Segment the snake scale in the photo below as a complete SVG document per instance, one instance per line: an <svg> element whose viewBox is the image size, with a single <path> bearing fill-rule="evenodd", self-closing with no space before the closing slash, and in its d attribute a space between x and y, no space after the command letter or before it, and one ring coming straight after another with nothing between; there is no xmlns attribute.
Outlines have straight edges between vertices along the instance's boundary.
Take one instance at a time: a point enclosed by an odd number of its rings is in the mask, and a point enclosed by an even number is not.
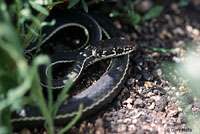
<svg viewBox="0 0 200 134"><path fill-rule="evenodd" d="M60 124L68 122L77 114L78 108L80 104L83 104L83 109L81 118L85 117L93 113L101 108L106 104L112 101L114 97L118 94L126 78L129 65L129 53L135 51L136 47L135 43L124 38L123 34L113 25L111 21L101 15L92 13L88 14L83 13L78 11L74 11L61 14L53 18L56 20L56 24L52 26L44 27L45 36L42 41L41 46L51 38L59 31L67 27L75 26L76 27L82 28L87 36L85 43L79 48L72 51L66 52L61 52L51 55L50 56L51 62L51 66L71 61L75 62L72 68L71 72L62 78L52 80L52 90L62 90L69 76L75 74L76 76L73 80L75 83L83 71L87 66L91 65L96 62L104 59L111 58L109 65L105 70L104 74L92 85L86 89L68 99L64 100L59 109L55 118L55 124ZM18 112L14 112L12 116L12 122L15 127L28 126L41 126L44 122L44 118L38 108L30 105L26 105L22 111ZM40 66L39 73L41 81L41 84L44 88L46 85L46 73L49 67L45 66ZM36 48L34 41L27 46L26 51L30 52L34 51ZM102 40L103 35L107 38Z"/></svg>

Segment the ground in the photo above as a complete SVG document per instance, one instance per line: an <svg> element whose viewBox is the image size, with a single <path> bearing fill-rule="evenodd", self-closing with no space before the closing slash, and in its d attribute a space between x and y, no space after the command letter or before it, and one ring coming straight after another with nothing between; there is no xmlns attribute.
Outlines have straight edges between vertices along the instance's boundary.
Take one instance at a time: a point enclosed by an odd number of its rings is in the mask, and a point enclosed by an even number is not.
<svg viewBox="0 0 200 134"><path fill-rule="evenodd" d="M200 124L200 120L194 120L199 117L200 99L199 94L193 95L192 89L187 84L185 80L178 74L178 69L173 66L179 64L186 59L184 59L184 55L195 46L195 52L199 52L200 38L200 18L199 14L200 12L197 7L199 5L193 5L189 4L188 6L176 8L175 4L171 2L165 6L164 10L160 16L151 20L147 21L143 24L139 24L135 29L124 17L112 18L113 23L124 33L128 39L135 41L138 46L137 51L131 54L131 65L129 71L129 75L127 80L121 91L117 97L101 111L85 119L72 128L69 133L80 134L101 134L106 133L113 134L117 133L124 134L134 133L139 134L155 134L176 133L180 134L185 133L193 133L195 134L200 132L198 125ZM116 4L112 3L110 4L98 5L99 7L104 7L102 13L107 14L117 9ZM35 133L41 131L35 128ZM94 10L92 6L88 9ZM55 129L59 130L60 126Z"/></svg>

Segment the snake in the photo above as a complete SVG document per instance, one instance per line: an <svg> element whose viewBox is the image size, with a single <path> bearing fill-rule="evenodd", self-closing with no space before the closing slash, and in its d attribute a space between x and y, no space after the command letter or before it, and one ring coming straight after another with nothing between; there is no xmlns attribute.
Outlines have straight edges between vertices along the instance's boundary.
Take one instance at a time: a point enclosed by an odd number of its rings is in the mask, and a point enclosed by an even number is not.
<svg viewBox="0 0 200 134"><path fill-rule="evenodd" d="M40 45L42 46L44 44L61 30L67 27L75 26L84 29L84 31L87 36L86 40L81 47L71 51L65 52L60 52L50 55L51 62L50 66L52 66L73 61L74 63L71 71L67 75L62 78L52 80L52 90L62 90L70 76L74 74L73 83L76 83L84 69L98 61L102 61L106 59L110 58L110 62L103 75L93 84L84 90L77 94L63 101L54 119L55 124L61 124L69 122L75 117L78 112L78 108L80 104L83 104L82 114L81 118L83 119L89 115L95 113L95 111L99 110L105 105L112 102L114 98L119 92L123 85L127 77L129 65L129 61L130 53L136 50L136 44L132 41L126 39L121 31L117 29L115 25L108 19L100 14L94 13L87 14L79 11L73 11L71 12L63 13L52 18L56 20L56 25L44 27L44 31L45 35ZM14 127L18 127L25 126L30 127L43 125L45 120L40 111L37 107L30 105L26 105L21 111L13 112L11 121ZM39 73L42 87L46 87L47 75L48 66L42 65L39 69ZM27 46L26 51L28 52L34 52L37 48L34 41ZM102 39L104 34L106 39Z"/></svg>

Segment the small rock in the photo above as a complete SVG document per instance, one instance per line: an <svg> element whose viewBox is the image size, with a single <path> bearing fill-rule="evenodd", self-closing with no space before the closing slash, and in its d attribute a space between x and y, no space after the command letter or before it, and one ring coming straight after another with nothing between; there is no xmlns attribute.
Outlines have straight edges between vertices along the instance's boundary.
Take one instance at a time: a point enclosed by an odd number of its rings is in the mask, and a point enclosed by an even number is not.
<svg viewBox="0 0 200 134"><path fill-rule="evenodd" d="M178 27L174 29L173 32L174 34L178 34L182 36L186 35L185 34L185 32L183 31L184 30L179 27Z"/></svg>
<svg viewBox="0 0 200 134"><path fill-rule="evenodd" d="M144 13L151 9L153 6L153 2L150 0L144 0L142 1L136 5L136 10L141 13Z"/></svg>
<svg viewBox="0 0 200 134"><path fill-rule="evenodd" d="M186 31L190 33L191 33L193 29L192 26L188 25L186 27Z"/></svg>
<svg viewBox="0 0 200 134"><path fill-rule="evenodd" d="M22 129L24 130L20 131L20 134L31 134L30 130L28 129Z"/></svg>
<svg viewBox="0 0 200 134"><path fill-rule="evenodd" d="M124 117L124 114L122 112L118 112L117 117L122 118Z"/></svg>
<svg viewBox="0 0 200 134"><path fill-rule="evenodd" d="M132 133L136 132L137 129L135 125L131 124L133 125L129 125L128 128L128 130L132 132Z"/></svg>
<svg viewBox="0 0 200 134"><path fill-rule="evenodd" d="M182 91L186 88L182 85L182 86L179 87L179 90Z"/></svg>
<svg viewBox="0 0 200 134"><path fill-rule="evenodd" d="M127 128L126 129L126 125L122 124L120 125L118 125L117 128L117 132L125 132Z"/></svg>
<svg viewBox="0 0 200 134"><path fill-rule="evenodd" d="M161 69L157 69L156 72L158 76L162 76L162 70Z"/></svg>
<svg viewBox="0 0 200 134"><path fill-rule="evenodd" d="M95 134L104 134L105 132L104 128L103 127L99 127L98 129L97 127Z"/></svg>
<svg viewBox="0 0 200 134"><path fill-rule="evenodd" d="M118 119L117 122L117 123L121 123L122 121L122 119Z"/></svg>
<svg viewBox="0 0 200 134"><path fill-rule="evenodd" d="M149 97L151 97L155 95L154 93L150 92L148 92L146 96Z"/></svg>
<svg viewBox="0 0 200 134"><path fill-rule="evenodd" d="M138 122L138 120L137 119L133 119L132 122L133 124L137 124Z"/></svg>
<svg viewBox="0 0 200 134"><path fill-rule="evenodd" d="M190 112L191 108L192 110L193 105L191 104L189 104L185 109L186 112Z"/></svg>
<svg viewBox="0 0 200 134"><path fill-rule="evenodd" d="M180 58L173 56L172 60L178 63L182 62L181 61L181 58Z"/></svg>
<svg viewBox="0 0 200 134"><path fill-rule="evenodd" d="M168 98L162 97L164 98L160 98L160 100L155 102L156 104L155 110L158 111L164 111L165 110L165 106L167 106L167 102L168 104L167 99Z"/></svg>
<svg viewBox="0 0 200 134"><path fill-rule="evenodd" d="M150 130L150 126L148 125L143 125L142 128L144 130Z"/></svg>
<svg viewBox="0 0 200 134"><path fill-rule="evenodd" d="M127 104L127 108L130 109L134 108L133 107L131 104Z"/></svg>
<svg viewBox="0 0 200 134"><path fill-rule="evenodd" d="M102 127L103 125L103 120L101 119L97 119L95 122L96 126L98 127Z"/></svg>
<svg viewBox="0 0 200 134"><path fill-rule="evenodd" d="M200 33L200 31L197 29L193 29L193 31L192 32L195 37L199 37Z"/></svg>
<svg viewBox="0 0 200 134"><path fill-rule="evenodd" d="M127 100L127 104L132 104L133 103L133 99L129 98Z"/></svg>
<svg viewBox="0 0 200 134"><path fill-rule="evenodd" d="M134 78L130 78L129 80L128 78L127 84L129 85L133 85L135 81L135 79Z"/></svg>
<svg viewBox="0 0 200 134"><path fill-rule="evenodd" d="M145 130L141 129L137 130L136 134L145 134Z"/></svg>
<svg viewBox="0 0 200 134"><path fill-rule="evenodd" d="M178 111L178 110L175 105L172 105L168 108L166 108L166 113L167 111L168 116L172 117L176 115L177 115Z"/></svg>
<svg viewBox="0 0 200 134"><path fill-rule="evenodd" d="M126 118L126 120L125 118L123 122L126 123L131 123L131 119L130 118Z"/></svg>
<svg viewBox="0 0 200 134"><path fill-rule="evenodd" d="M122 105L120 101L117 101L117 106L119 107L123 106Z"/></svg>
<svg viewBox="0 0 200 134"><path fill-rule="evenodd" d="M119 29L123 28L122 27L121 23L118 21L114 21L114 25Z"/></svg>
<svg viewBox="0 0 200 134"><path fill-rule="evenodd" d="M144 86L147 88L151 88L152 86L151 82L147 81L145 81Z"/></svg>
<svg viewBox="0 0 200 134"><path fill-rule="evenodd" d="M149 81L152 80L153 80L153 76L149 71L145 70L143 70L142 73L142 75L144 79Z"/></svg>
<svg viewBox="0 0 200 134"><path fill-rule="evenodd" d="M175 24L178 25L182 25L183 22L181 18L177 16L175 16L174 19Z"/></svg>
<svg viewBox="0 0 200 134"><path fill-rule="evenodd" d="M134 104L136 107L140 107L143 108L144 106L144 101L140 99L136 99L134 103Z"/></svg>
<svg viewBox="0 0 200 134"><path fill-rule="evenodd" d="M154 101L155 99L155 102L159 101L161 98L161 96L153 96L151 97Z"/></svg>
<svg viewBox="0 0 200 134"><path fill-rule="evenodd" d="M192 109L193 112L197 112L198 110L198 108L194 107Z"/></svg>
<svg viewBox="0 0 200 134"><path fill-rule="evenodd" d="M155 103L152 103L149 107L150 110L153 110L155 107Z"/></svg>

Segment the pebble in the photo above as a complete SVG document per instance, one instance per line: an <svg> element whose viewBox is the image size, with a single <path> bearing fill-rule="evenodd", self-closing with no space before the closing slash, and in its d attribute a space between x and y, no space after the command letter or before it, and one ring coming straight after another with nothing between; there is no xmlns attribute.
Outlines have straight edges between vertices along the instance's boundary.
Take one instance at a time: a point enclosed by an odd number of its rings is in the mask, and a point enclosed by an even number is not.
<svg viewBox="0 0 200 134"><path fill-rule="evenodd" d="M193 29L193 31L192 32L195 37L198 37L200 35L200 31L197 29Z"/></svg>
<svg viewBox="0 0 200 134"><path fill-rule="evenodd" d="M171 59L177 63L179 63L183 60L182 59L174 56L174 57Z"/></svg>
<svg viewBox="0 0 200 134"><path fill-rule="evenodd" d="M153 5L153 2L150 0L144 0L142 1L136 5L136 10L141 13L144 13L151 9Z"/></svg>
<svg viewBox="0 0 200 134"><path fill-rule="evenodd" d="M185 89L183 85L179 87L179 90L182 91Z"/></svg>
<svg viewBox="0 0 200 134"><path fill-rule="evenodd" d="M192 109L193 112L197 112L198 110L198 108L194 107Z"/></svg>
<svg viewBox="0 0 200 134"><path fill-rule="evenodd" d="M105 132L104 128L103 127L99 127L98 129L97 127L95 134L104 134Z"/></svg>
<svg viewBox="0 0 200 134"><path fill-rule="evenodd" d="M161 100L161 96L152 96L151 98L156 102Z"/></svg>
<svg viewBox="0 0 200 134"><path fill-rule="evenodd" d="M167 99L164 97L162 98L158 101L155 102L156 104L155 110L158 111L164 111L165 110L165 106L167 106Z"/></svg>
<svg viewBox="0 0 200 134"><path fill-rule="evenodd" d="M133 85L135 82L135 78L131 78L127 80L127 84L129 85Z"/></svg>
<svg viewBox="0 0 200 134"><path fill-rule="evenodd" d="M135 106L138 107L143 108L144 106L144 101L140 99L136 99L134 103Z"/></svg>
<svg viewBox="0 0 200 134"><path fill-rule="evenodd" d="M140 130L137 130L136 134L145 134L145 131L142 129L138 129Z"/></svg>
<svg viewBox="0 0 200 134"><path fill-rule="evenodd" d="M187 25L186 27L186 31L189 33L191 33L193 28L191 27L193 26Z"/></svg>
<svg viewBox="0 0 200 134"><path fill-rule="evenodd" d="M114 25L119 29L123 28L122 27L121 23L118 21L114 21Z"/></svg>
<svg viewBox="0 0 200 134"><path fill-rule="evenodd" d="M152 82L146 81L145 80L144 86L147 88L152 88L153 87L151 83Z"/></svg>
<svg viewBox="0 0 200 134"><path fill-rule="evenodd" d="M167 111L168 116L172 117L176 115L177 115L178 111L178 107L177 109L175 105L172 105L168 108L166 108L166 113Z"/></svg>
<svg viewBox="0 0 200 134"><path fill-rule="evenodd" d="M132 132L132 133L136 132L137 129L135 125L132 124L128 126L128 130Z"/></svg>
<svg viewBox="0 0 200 134"><path fill-rule="evenodd" d="M126 102L128 103L126 104L132 104L133 103L133 99L129 98L128 98Z"/></svg>
<svg viewBox="0 0 200 134"><path fill-rule="evenodd" d="M118 112L117 117L122 118L124 117L124 113L120 112Z"/></svg>
<svg viewBox="0 0 200 134"><path fill-rule="evenodd" d="M155 107L155 103L152 103L149 107L150 110L153 110Z"/></svg>
<svg viewBox="0 0 200 134"><path fill-rule="evenodd" d="M174 20L175 24L178 25L182 25L183 23L182 19L180 17L176 16L175 15Z"/></svg>
<svg viewBox="0 0 200 134"><path fill-rule="evenodd" d="M123 122L126 123L131 123L131 119L130 118L126 118L126 120L125 118Z"/></svg>
<svg viewBox="0 0 200 134"><path fill-rule="evenodd" d="M132 122L133 124L137 124L138 122L138 120L137 119L133 119Z"/></svg>
<svg viewBox="0 0 200 134"><path fill-rule="evenodd" d="M153 76L149 71L145 70L143 70L142 73L142 75L144 79L149 81L152 80L153 80Z"/></svg>
<svg viewBox="0 0 200 134"><path fill-rule="evenodd" d="M161 69L157 69L156 72L158 76L162 76L162 70Z"/></svg>
<svg viewBox="0 0 200 134"><path fill-rule="evenodd" d="M178 34L182 36L186 35L185 34L184 30L179 27L178 27L174 29L173 32L174 34Z"/></svg>
<svg viewBox="0 0 200 134"><path fill-rule="evenodd" d="M23 129L22 132L21 130L19 134L31 134L30 130L28 129Z"/></svg>
<svg viewBox="0 0 200 134"><path fill-rule="evenodd" d="M102 127L103 125L103 120L101 119L97 119L95 122L96 126L98 127Z"/></svg>
<svg viewBox="0 0 200 134"><path fill-rule="evenodd" d="M121 124L117 126L117 132L121 133L119 132L125 132L127 128L126 125L122 124Z"/></svg>
<svg viewBox="0 0 200 134"><path fill-rule="evenodd" d="M133 107L131 104L127 104L127 108L130 109L134 108Z"/></svg>
<svg viewBox="0 0 200 134"><path fill-rule="evenodd" d="M148 125L143 125L142 128L144 130L150 130L150 126Z"/></svg>
<svg viewBox="0 0 200 134"><path fill-rule="evenodd" d="M180 107L178 107L178 111L181 112L183 112L183 109Z"/></svg>
<svg viewBox="0 0 200 134"><path fill-rule="evenodd" d="M150 92L149 91L146 95L147 97L151 97L155 95L154 93Z"/></svg>
<svg viewBox="0 0 200 134"><path fill-rule="evenodd" d="M122 105L120 101L117 101L117 106L119 107L123 106Z"/></svg>
<svg viewBox="0 0 200 134"><path fill-rule="evenodd" d="M117 122L117 123L121 123L122 121L122 119L118 119Z"/></svg>

